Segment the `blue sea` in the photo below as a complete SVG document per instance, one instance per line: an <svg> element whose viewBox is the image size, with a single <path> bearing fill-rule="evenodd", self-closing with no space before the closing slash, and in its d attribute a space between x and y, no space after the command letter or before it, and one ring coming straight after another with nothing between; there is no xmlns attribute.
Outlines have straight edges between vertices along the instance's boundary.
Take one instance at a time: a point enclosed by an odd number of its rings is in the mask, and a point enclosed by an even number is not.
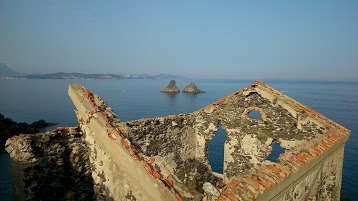
<svg viewBox="0 0 358 201"><path fill-rule="evenodd" d="M170 80L0 80L0 113L18 122L25 122L29 123L41 119L59 124L56 126L76 126L77 122L74 113L75 108L67 94L68 84L73 83L80 83L93 92L102 97L117 114L120 121L125 121L150 117L165 116L170 114L189 113L199 109L253 82L252 80L190 80L183 79L176 80L178 88L182 89L192 81L202 90L208 93L194 95L182 93L176 94L164 94L159 91L167 85ZM320 113L351 130L351 136L345 147L344 165L342 187L344 194L354 200L358 200L358 90L358 82L312 81L279 81L263 81L267 84ZM12 201L11 163L9 156L6 152L0 151L0 201ZM225 131L220 128L220 133L209 143L209 158L214 170L218 172L222 171L222 145L225 140Z"/></svg>

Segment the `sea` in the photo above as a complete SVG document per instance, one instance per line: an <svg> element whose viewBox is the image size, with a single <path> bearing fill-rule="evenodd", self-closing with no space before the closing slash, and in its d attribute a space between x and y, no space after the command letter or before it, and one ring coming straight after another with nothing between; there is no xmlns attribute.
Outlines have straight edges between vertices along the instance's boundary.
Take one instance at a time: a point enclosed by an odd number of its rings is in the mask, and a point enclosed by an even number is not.
<svg viewBox="0 0 358 201"><path fill-rule="evenodd" d="M74 112L75 108L67 93L69 83L80 83L88 89L103 98L116 113L121 121L125 121L143 118L164 116L172 114L183 114L195 111L253 82L253 80L230 80L208 79L176 79L177 86L182 89L192 81L202 90L207 92L200 94L188 94L184 93L172 94L167 94L159 92L168 84L169 80L154 80L134 79L112 80L84 80L19 79L15 80L0 80L0 112L6 117L12 118L14 121L31 123L40 119L56 123L58 125L46 129L52 129L58 126L77 126L77 120ZM358 200L358 81L302 81L262 80L267 84L347 128L351 131L351 136L345 146L344 165L343 171L342 188L344 195L349 197L353 200ZM0 201L12 201L12 173L10 156L2 149L0 155ZM226 137L224 129L219 129L218 133L209 143L209 159L214 171L222 172L223 150L223 143Z"/></svg>

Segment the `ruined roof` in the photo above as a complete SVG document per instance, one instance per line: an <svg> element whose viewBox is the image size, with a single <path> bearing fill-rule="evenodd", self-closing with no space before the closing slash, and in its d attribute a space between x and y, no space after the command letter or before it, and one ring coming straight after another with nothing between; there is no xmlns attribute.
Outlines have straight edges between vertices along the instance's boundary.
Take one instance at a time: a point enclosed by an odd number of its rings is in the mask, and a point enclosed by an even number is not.
<svg viewBox="0 0 358 201"><path fill-rule="evenodd" d="M161 181L178 199L192 199L209 194L202 187L204 183L209 182L218 189L220 193L215 195L210 195L210 199L225 200L270 200L279 193L285 191L288 182L297 181L307 172L307 168L313 167L320 163L324 158L343 145L349 136L350 131L313 110L301 104L278 91L259 81L255 82L199 110L189 114L181 114L164 117L142 119L120 123L116 116L103 100L80 85L72 85L87 101L87 117L79 117L80 124L85 125L86 119L96 118L110 130L108 137L119 142L144 169L156 179ZM216 133L219 123L227 133L227 139L225 143L224 171L222 175L213 172L208 162L207 143ZM278 143L287 150L274 162L268 161L267 157L271 152L273 143ZM261 113L261 119L253 119L248 116L253 110ZM265 199L261 197L265 194Z"/></svg>

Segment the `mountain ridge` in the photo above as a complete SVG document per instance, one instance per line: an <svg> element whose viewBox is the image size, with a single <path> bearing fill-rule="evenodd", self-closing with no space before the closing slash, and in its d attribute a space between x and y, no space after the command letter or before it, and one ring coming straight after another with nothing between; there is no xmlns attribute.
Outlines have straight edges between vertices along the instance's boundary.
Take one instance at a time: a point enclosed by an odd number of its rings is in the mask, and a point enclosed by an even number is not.
<svg viewBox="0 0 358 201"><path fill-rule="evenodd" d="M0 79L163 79L180 78L184 78L181 76L172 75L168 74L150 75L143 73L144 74L132 75L123 74L107 73L93 73L91 74L74 72L70 73L62 72L51 73L39 74L26 74L20 73L12 69L5 64L4 63L0 63Z"/></svg>
<svg viewBox="0 0 358 201"><path fill-rule="evenodd" d="M0 76L18 76L25 75L14 70L9 67L4 63L0 63Z"/></svg>

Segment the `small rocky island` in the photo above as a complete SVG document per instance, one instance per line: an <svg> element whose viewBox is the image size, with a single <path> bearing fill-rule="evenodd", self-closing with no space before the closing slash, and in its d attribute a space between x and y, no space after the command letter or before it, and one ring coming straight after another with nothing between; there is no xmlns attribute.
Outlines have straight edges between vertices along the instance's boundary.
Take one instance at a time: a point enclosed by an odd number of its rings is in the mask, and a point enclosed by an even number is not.
<svg viewBox="0 0 358 201"><path fill-rule="evenodd" d="M185 93L205 93L205 91L199 90L196 85L192 82L187 86L183 89L184 94Z"/></svg>
<svg viewBox="0 0 358 201"><path fill-rule="evenodd" d="M175 80L171 80L167 86L167 87L162 90L161 91L161 92L166 93L179 93L180 91L178 87L177 88Z"/></svg>

